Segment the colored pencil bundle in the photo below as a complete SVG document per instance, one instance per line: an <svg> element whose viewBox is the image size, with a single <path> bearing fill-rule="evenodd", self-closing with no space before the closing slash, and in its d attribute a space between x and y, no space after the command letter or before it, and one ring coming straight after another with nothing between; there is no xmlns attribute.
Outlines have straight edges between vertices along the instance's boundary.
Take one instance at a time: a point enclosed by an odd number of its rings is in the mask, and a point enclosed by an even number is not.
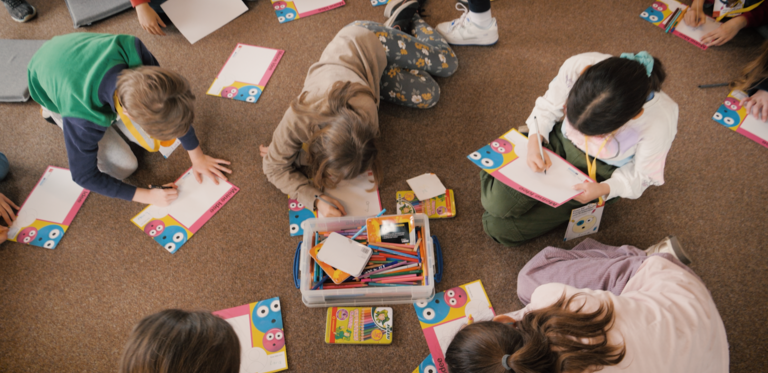
<svg viewBox="0 0 768 373"><path fill-rule="evenodd" d="M393 309L389 307L332 307L327 309L327 318L325 338L325 343L342 344L390 344L392 341Z"/></svg>

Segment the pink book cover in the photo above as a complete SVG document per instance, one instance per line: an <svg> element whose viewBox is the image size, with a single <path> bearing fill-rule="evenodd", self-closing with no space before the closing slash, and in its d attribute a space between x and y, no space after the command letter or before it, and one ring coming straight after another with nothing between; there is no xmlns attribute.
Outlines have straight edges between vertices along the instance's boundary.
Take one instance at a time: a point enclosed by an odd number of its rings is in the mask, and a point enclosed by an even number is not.
<svg viewBox="0 0 768 373"><path fill-rule="evenodd" d="M137 226L169 252L173 254L183 245L226 204L240 189L229 182L218 179L218 186L209 177L203 177L203 183L198 183L191 168L175 182L178 188L179 197L169 205L164 207L149 205L131 220Z"/></svg>
<svg viewBox="0 0 768 373"><path fill-rule="evenodd" d="M76 184L72 179L70 170L53 166L49 166L19 210L17 218L9 228L8 235L8 240L49 249L55 249L65 233L90 192Z"/></svg>

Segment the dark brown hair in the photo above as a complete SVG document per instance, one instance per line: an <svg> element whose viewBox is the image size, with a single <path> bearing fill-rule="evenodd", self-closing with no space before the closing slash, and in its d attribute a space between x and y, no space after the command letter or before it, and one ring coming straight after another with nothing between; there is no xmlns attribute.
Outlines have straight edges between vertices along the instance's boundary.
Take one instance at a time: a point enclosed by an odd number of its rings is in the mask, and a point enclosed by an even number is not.
<svg viewBox="0 0 768 373"><path fill-rule="evenodd" d="M571 89L566 104L566 112L567 118L571 125L580 132L588 136L603 135L610 133L619 128L640 113L650 93L660 91L666 76L662 63L655 57L652 71L649 78L644 65L636 61L618 57L611 57L585 69Z"/></svg>
<svg viewBox="0 0 768 373"><path fill-rule="evenodd" d="M308 144L308 160L311 170L314 185L318 188L333 188L341 180L354 178L368 170L372 170L376 189L381 179L375 143L375 139L380 134L373 124L376 118L370 118L367 113L355 111L349 104L349 100L358 95L369 95L373 100L374 96L369 87L356 83L337 81L331 88L322 101L314 103L306 103L307 92L305 92L290 105L297 116L303 116L309 119L312 127L312 134Z"/></svg>
<svg viewBox="0 0 768 373"><path fill-rule="evenodd" d="M129 338L120 361L119 373L238 373L240 369L240 346L238 338L230 324L224 320L207 312L190 312L174 309L168 309L146 317L135 326Z"/></svg>
<svg viewBox="0 0 768 373"><path fill-rule="evenodd" d="M731 84L731 89L736 89L746 91L751 89L760 82L768 78L768 40L762 44L762 53L757 58L749 63L743 70L741 78L738 79Z"/></svg>
<svg viewBox="0 0 768 373"><path fill-rule="evenodd" d="M626 347L608 344L607 333L612 326L614 318L612 301L602 304L593 312L581 312L584 304L571 311L570 307L576 298L583 294L579 292L566 300L564 295L552 306L530 312L514 325L496 322L478 322L463 328L455 337L446 351L446 363L451 373L497 373L508 372L502 364L502 358L509 353L507 364L515 373L568 372L581 372L590 367L599 368L620 363L625 355Z"/></svg>
<svg viewBox="0 0 768 373"><path fill-rule="evenodd" d="M188 131L194 120L194 104L195 96L191 91L189 83L184 77L177 73L157 66L143 66L135 69L125 69L118 77L116 88L117 94L121 104L133 120L143 128L146 133L156 139L165 141L184 136Z"/></svg>

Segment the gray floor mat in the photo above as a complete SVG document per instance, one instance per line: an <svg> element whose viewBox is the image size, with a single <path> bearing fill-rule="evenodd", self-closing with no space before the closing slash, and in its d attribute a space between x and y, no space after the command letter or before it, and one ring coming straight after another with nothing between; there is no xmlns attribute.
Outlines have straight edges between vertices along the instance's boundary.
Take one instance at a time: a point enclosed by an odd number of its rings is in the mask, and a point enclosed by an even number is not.
<svg viewBox="0 0 768 373"><path fill-rule="evenodd" d="M130 0L66 0L67 5L74 24L75 28L86 26L109 17L127 9L131 8Z"/></svg>
<svg viewBox="0 0 768 373"><path fill-rule="evenodd" d="M16 40L0 39L0 48L3 52L0 61L0 102L23 102L29 100L29 94L27 76L27 66L32 57L46 40Z"/></svg>

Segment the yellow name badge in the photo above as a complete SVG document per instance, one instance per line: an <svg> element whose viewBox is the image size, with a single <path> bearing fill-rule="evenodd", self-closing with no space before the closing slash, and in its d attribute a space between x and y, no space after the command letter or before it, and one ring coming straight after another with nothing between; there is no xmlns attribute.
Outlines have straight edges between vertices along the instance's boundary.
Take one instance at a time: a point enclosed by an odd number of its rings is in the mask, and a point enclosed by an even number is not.
<svg viewBox="0 0 768 373"><path fill-rule="evenodd" d="M598 232L604 208L604 203L600 204L596 203L592 203L572 210L571 217L565 234L564 241L568 241L577 238Z"/></svg>
<svg viewBox="0 0 768 373"><path fill-rule="evenodd" d="M135 126L127 115L126 116L116 93L114 94L114 101L116 110L121 120L117 125L123 133L133 141L141 146L149 152L159 152L167 159L181 143L178 139L174 139L165 141L161 141L151 137L143 131L140 126Z"/></svg>

